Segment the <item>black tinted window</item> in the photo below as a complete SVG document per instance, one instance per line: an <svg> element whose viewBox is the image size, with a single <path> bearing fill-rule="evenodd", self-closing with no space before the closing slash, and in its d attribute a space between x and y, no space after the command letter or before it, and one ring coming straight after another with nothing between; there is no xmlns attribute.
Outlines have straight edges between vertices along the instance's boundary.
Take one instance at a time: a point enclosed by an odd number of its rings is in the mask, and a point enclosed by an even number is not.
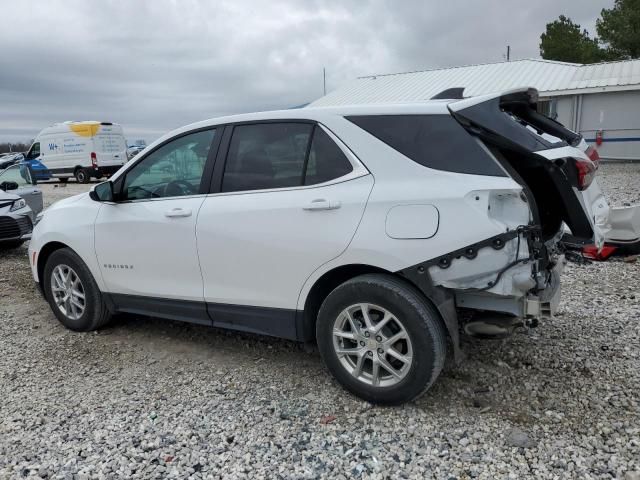
<svg viewBox="0 0 640 480"><path fill-rule="evenodd" d="M351 116L346 118L412 160L424 166L435 169L461 173L498 176L506 175L494 159L487 154L478 143L455 119L448 115L381 115L377 116Z"/></svg>
<svg viewBox="0 0 640 480"><path fill-rule="evenodd" d="M304 184L311 185L326 182L343 176L349 173L353 170L352 165L341 150L322 128L316 126L309 154Z"/></svg>
<svg viewBox="0 0 640 480"><path fill-rule="evenodd" d="M278 188L302 185L304 164L313 125L303 123L263 123L265 124L241 125L234 128L226 163L222 184L222 192Z"/></svg>

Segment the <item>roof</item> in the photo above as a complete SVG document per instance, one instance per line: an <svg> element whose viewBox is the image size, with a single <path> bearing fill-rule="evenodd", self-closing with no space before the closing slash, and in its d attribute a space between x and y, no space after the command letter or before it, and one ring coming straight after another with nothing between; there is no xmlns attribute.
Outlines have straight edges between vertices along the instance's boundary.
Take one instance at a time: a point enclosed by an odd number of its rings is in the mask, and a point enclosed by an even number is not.
<svg viewBox="0 0 640 480"><path fill-rule="evenodd" d="M394 103L424 101L446 89L454 87L465 87L464 96L473 96L521 87L535 87L542 96L553 96L574 93L588 93L596 91L609 91L635 89L640 89L640 59L586 65L537 59L525 59L515 61L473 65L439 69L362 77L353 80L312 103L311 106L320 106L369 103Z"/></svg>

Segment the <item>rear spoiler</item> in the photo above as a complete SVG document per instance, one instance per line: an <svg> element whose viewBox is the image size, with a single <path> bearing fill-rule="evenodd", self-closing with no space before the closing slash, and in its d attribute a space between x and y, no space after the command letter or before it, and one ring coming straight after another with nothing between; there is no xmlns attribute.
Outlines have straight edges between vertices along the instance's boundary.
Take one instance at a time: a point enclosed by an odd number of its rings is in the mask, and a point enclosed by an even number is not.
<svg viewBox="0 0 640 480"><path fill-rule="evenodd" d="M558 122L542 114L537 111L538 91L534 88L520 88L497 93L473 97L449 103L448 107L453 116L469 130L514 144L530 152L558 147L563 145L544 138L544 134L557 138L567 146L576 146L582 141L582 136L568 129Z"/></svg>

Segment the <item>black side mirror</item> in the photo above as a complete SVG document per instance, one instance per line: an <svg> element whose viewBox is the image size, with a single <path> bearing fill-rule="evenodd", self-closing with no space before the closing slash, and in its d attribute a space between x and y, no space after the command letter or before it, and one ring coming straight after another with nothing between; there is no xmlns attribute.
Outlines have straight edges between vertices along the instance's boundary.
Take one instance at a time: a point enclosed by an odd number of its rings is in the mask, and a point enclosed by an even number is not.
<svg viewBox="0 0 640 480"><path fill-rule="evenodd" d="M5 181L1 183L0 184L0 189L5 191L18 189L19 188L19 184L15 182L11 181Z"/></svg>
<svg viewBox="0 0 640 480"><path fill-rule="evenodd" d="M90 191L89 195L92 200L100 202L114 202L114 193L113 184L110 180L97 185Z"/></svg>

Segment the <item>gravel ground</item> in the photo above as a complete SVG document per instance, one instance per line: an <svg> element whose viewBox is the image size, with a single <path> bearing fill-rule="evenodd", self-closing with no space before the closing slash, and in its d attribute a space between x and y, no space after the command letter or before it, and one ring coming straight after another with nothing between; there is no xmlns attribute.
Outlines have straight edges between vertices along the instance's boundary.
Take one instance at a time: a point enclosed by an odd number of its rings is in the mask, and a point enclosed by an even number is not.
<svg viewBox="0 0 640 480"><path fill-rule="evenodd" d="M563 279L564 299L556 320L500 341L463 340L466 358L458 368L448 367L436 384L422 399L398 408L377 408L346 393L325 372L319 354L306 353L295 343L161 320L124 316L99 333L77 334L61 327L33 285L24 248L0 256L0 478L38 477L71 479L108 478L508 478L640 479L640 286L640 263L610 262L568 266ZM616 164L602 167L599 179L615 205L639 201L640 165ZM71 183L65 188L43 185L48 202L87 188Z"/></svg>

